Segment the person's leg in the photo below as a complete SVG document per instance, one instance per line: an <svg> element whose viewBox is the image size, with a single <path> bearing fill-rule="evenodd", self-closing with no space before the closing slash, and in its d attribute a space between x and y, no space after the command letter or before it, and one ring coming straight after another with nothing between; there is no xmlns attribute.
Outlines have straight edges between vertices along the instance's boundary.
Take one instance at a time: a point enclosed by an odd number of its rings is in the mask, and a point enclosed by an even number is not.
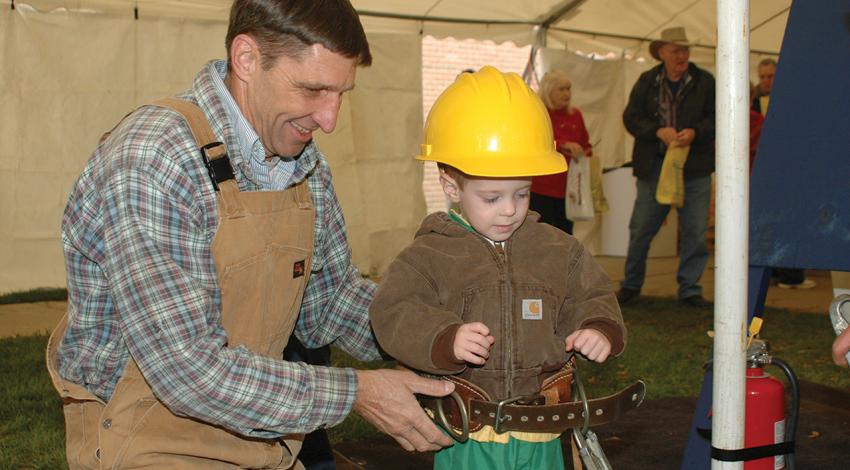
<svg viewBox="0 0 850 470"><path fill-rule="evenodd" d="M540 221L552 225L569 234L572 234L573 226L573 222L565 217L565 200L561 198L555 198L534 193L531 193L530 205L530 209L539 213L541 217Z"/></svg>
<svg viewBox="0 0 850 470"><path fill-rule="evenodd" d="M778 282L781 283L790 285L802 283L805 278L804 273L802 269L788 268L776 268L774 271Z"/></svg>
<svg viewBox="0 0 850 470"><path fill-rule="evenodd" d="M640 293L645 277L647 256L651 242L659 230L665 218L669 212L670 206L658 204L655 198L658 179L657 171L654 178L637 180L637 195L629 225L629 231L630 235L627 256L624 271L624 278L621 284L621 289Z"/></svg>
<svg viewBox="0 0 850 470"><path fill-rule="evenodd" d="M699 281L708 260L708 251L705 237L708 224L708 211L710 202L711 176L696 178L685 180L685 197L684 206L679 209L679 228L680 261L677 276L679 287L678 294L679 300L703 295Z"/></svg>
<svg viewBox="0 0 850 470"><path fill-rule="evenodd" d="M779 268L774 270L777 276L778 287L786 289L808 289L816 286L816 283L812 280L806 278L804 269Z"/></svg>

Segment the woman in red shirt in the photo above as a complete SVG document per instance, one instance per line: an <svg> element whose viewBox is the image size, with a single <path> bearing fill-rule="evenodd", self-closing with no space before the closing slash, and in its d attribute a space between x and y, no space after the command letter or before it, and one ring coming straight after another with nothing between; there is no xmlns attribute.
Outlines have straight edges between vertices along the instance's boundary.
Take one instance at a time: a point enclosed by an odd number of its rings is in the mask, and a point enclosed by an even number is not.
<svg viewBox="0 0 850 470"><path fill-rule="evenodd" d="M553 70L546 73L541 81L539 94L548 110L552 124L555 141L558 150L568 162L574 156L581 154L591 157L592 151L587 130L581 113L578 108L571 106L571 82L565 72L558 70ZM567 172L558 174L532 177L530 208L541 214L541 221L554 226L572 235L573 222L565 217L565 203Z"/></svg>

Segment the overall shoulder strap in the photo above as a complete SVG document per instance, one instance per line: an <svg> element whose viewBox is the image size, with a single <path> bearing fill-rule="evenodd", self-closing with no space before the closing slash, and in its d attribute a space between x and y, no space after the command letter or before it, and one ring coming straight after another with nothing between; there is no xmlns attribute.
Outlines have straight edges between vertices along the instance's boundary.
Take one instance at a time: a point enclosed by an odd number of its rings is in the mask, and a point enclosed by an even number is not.
<svg viewBox="0 0 850 470"><path fill-rule="evenodd" d="M171 109L181 114L189 125L213 184L215 191L219 190L219 183L234 179L234 174L227 153L226 146L222 142L217 140L202 110L195 103L175 98L162 98L148 104L155 106Z"/></svg>

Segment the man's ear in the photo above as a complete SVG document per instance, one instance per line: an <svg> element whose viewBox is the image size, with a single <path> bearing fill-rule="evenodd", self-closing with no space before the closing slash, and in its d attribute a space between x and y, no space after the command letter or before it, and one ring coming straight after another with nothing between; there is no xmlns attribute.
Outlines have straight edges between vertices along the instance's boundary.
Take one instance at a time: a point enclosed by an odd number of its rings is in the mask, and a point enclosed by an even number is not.
<svg viewBox="0 0 850 470"><path fill-rule="evenodd" d="M230 53L231 61L231 69L235 76L241 81L248 82L256 71L260 69L261 65L261 56L257 42L250 35L244 34L240 34L235 37L231 43Z"/></svg>
<svg viewBox="0 0 850 470"><path fill-rule="evenodd" d="M440 169L439 172L439 180L444 192L449 198L453 203L460 203L460 186L457 181L448 174L444 170Z"/></svg>

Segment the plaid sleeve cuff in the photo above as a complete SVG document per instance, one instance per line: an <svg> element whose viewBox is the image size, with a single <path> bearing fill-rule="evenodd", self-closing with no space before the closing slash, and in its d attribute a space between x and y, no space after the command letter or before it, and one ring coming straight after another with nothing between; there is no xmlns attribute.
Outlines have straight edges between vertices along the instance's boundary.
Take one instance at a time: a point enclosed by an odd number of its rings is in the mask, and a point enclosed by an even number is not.
<svg viewBox="0 0 850 470"><path fill-rule="evenodd" d="M315 394L312 406L307 414L312 423L307 428L326 428L338 425L351 413L357 394L358 383L356 371L352 368L315 367Z"/></svg>

